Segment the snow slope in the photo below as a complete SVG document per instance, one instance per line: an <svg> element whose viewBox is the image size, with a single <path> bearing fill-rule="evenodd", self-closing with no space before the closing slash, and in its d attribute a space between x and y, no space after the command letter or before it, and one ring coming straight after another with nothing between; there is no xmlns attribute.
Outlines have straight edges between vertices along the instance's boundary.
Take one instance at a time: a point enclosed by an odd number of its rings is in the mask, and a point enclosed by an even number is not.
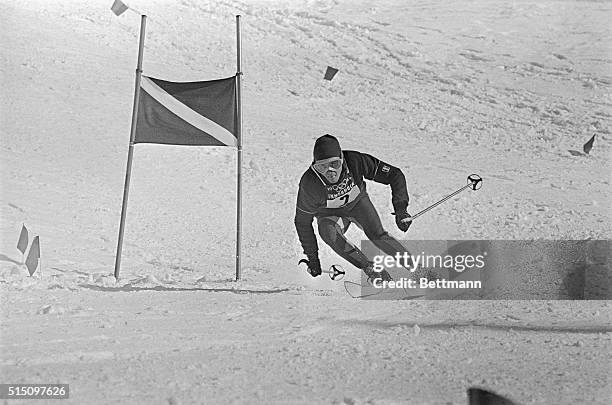
<svg viewBox="0 0 612 405"><path fill-rule="evenodd" d="M402 168L408 179L413 213L462 186L470 172L484 176L484 187L476 193L466 192L414 222L410 239L610 239L610 156L612 131L610 3L585 1L516 1L428 2L320 0L192 1L134 1L129 4L148 15L144 74L175 81L214 79L235 74L235 14L242 14L243 54L244 195L243 280L234 283L235 151L227 149L136 145L120 281L112 277L127 153L139 19L133 12L114 17L107 2L72 1L1 1L1 195L0 286L2 305L1 382L70 382L73 403L465 403L465 387L479 384L509 395L522 403L604 403L609 396L610 302L354 301L345 296L340 285L322 277L313 280L295 265L302 253L292 224L298 179L310 161L313 139L327 132L339 137L344 148L365 151ZM42 276L28 277L15 243L23 222L42 240ZM388 188L371 183L368 190L386 228L397 237ZM327 64L341 70L332 82L321 80ZM322 245L323 264L344 263ZM581 146L594 134L598 135L590 155L583 155ZM348 235L358 241L362 234L352 229Z"/></svg>

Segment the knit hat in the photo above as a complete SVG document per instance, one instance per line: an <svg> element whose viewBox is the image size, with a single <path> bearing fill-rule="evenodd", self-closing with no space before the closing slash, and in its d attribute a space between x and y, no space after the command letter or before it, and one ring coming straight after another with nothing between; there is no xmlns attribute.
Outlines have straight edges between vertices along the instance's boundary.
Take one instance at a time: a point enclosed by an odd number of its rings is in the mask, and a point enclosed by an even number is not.
<svg viewBox="0 0 612 405"><path fill-rule="evenodd" d="M339 142L334 136L327 134L318 138L315 142L313 153L314 157L314 161L317 161L334 157L342 157L342 154Z"/></svg>

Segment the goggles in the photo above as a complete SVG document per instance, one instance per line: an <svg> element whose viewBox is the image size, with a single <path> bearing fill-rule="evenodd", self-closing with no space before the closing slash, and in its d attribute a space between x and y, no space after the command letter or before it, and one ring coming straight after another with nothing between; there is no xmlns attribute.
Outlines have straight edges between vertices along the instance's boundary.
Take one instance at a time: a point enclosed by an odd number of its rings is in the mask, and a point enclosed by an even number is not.
<svg viewBox="0 0 612 405"><path fill-rule="evenodd" d="M333 157L326 159L317 161L313 163L313 166L316 171L324 175L329 169L339 170L342 166L342 159L338 157Z"/></svg>

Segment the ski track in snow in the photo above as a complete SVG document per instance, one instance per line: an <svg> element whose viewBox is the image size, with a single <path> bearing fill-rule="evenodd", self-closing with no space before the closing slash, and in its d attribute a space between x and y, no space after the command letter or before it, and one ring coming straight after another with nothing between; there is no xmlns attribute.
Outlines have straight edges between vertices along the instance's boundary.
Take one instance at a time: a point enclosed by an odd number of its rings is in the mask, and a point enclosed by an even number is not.
<svg viewBox="0 0 612 405"><path fill-rule="evenodd" d="M612 33L608 25L612 11L609 2L529 1L422 2L338 0L177 1L135 0L128 4L148 14L144 74L176 81L222 78L235 73L235 14L242 14L243 56L244 193L243 280L234 283L235 152L228 149L136 145L120 281L112 277L128 143L138 29L137 16L130 12L116 18L104 2L34 0L22 3L0 0L3 92L0 96L1 134L0 382L70 382L72 403L211 403L464 404L467 386L485 386L524 403L605 403L610 396L610 301L359 301L346 297L341 283L312 278L295 265L302 254L292 222L299 177L310 161L313 140L326 132L338 136L344 148L366 151L405 170L414 213L460 187L469 173L481 174L485 185L477 193L467 192L426 214L410 228L410 239L610 239L610 157L612 134ZM29 278L15 245L22 222L41 239L42 273ZM368 190L386 228L397 237L388 187L369 183ZM321 245L322 263L341 263L355 280L359 274ZM327 64L341 70L331 83L321 79ZM590 155L582 153L582 145L594 134L598 135ZM352 228L348 236L358 241L363 236Z"/></svg>

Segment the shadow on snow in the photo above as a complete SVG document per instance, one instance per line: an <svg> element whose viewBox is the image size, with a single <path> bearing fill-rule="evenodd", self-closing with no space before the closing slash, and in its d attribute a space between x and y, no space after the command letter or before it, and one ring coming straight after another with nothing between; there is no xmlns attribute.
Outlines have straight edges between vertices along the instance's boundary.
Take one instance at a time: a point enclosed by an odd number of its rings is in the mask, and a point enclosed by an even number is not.
<svg viewBox="0 0 612 405"><path fill-rule="evenodd" d="M570 323L555 325L536 325L527 323L519 324L514 324L499 322L476 322L464 321L429 323L423 323L416 321L397 322L389 321L365 320L350 320L351 325L358 323L377 328L388 328L418 325L420 329L437 329L442 330L459 329L463 330L471 328L478 329L509 331L530 331L537 332L542 331L546 332L567 333L605 333L612 332L612 326L605 324L588 324L585 322L570 324Z"/></svg>
<svg viewBox="0 0 612 405"><path fill-rule="evenodd" d="M271 294L289 291L288 288L265 290L246 289L224 288L203 288L193 287L189 288L185 287L171 287L161 286L141 287L129 285L114 287L110 287L87 284L81 284L80 287L91 290L109 292L124 292L147 291L173 291L177 292L186 291L226 292L229 292L237 294Z"/></svg>

